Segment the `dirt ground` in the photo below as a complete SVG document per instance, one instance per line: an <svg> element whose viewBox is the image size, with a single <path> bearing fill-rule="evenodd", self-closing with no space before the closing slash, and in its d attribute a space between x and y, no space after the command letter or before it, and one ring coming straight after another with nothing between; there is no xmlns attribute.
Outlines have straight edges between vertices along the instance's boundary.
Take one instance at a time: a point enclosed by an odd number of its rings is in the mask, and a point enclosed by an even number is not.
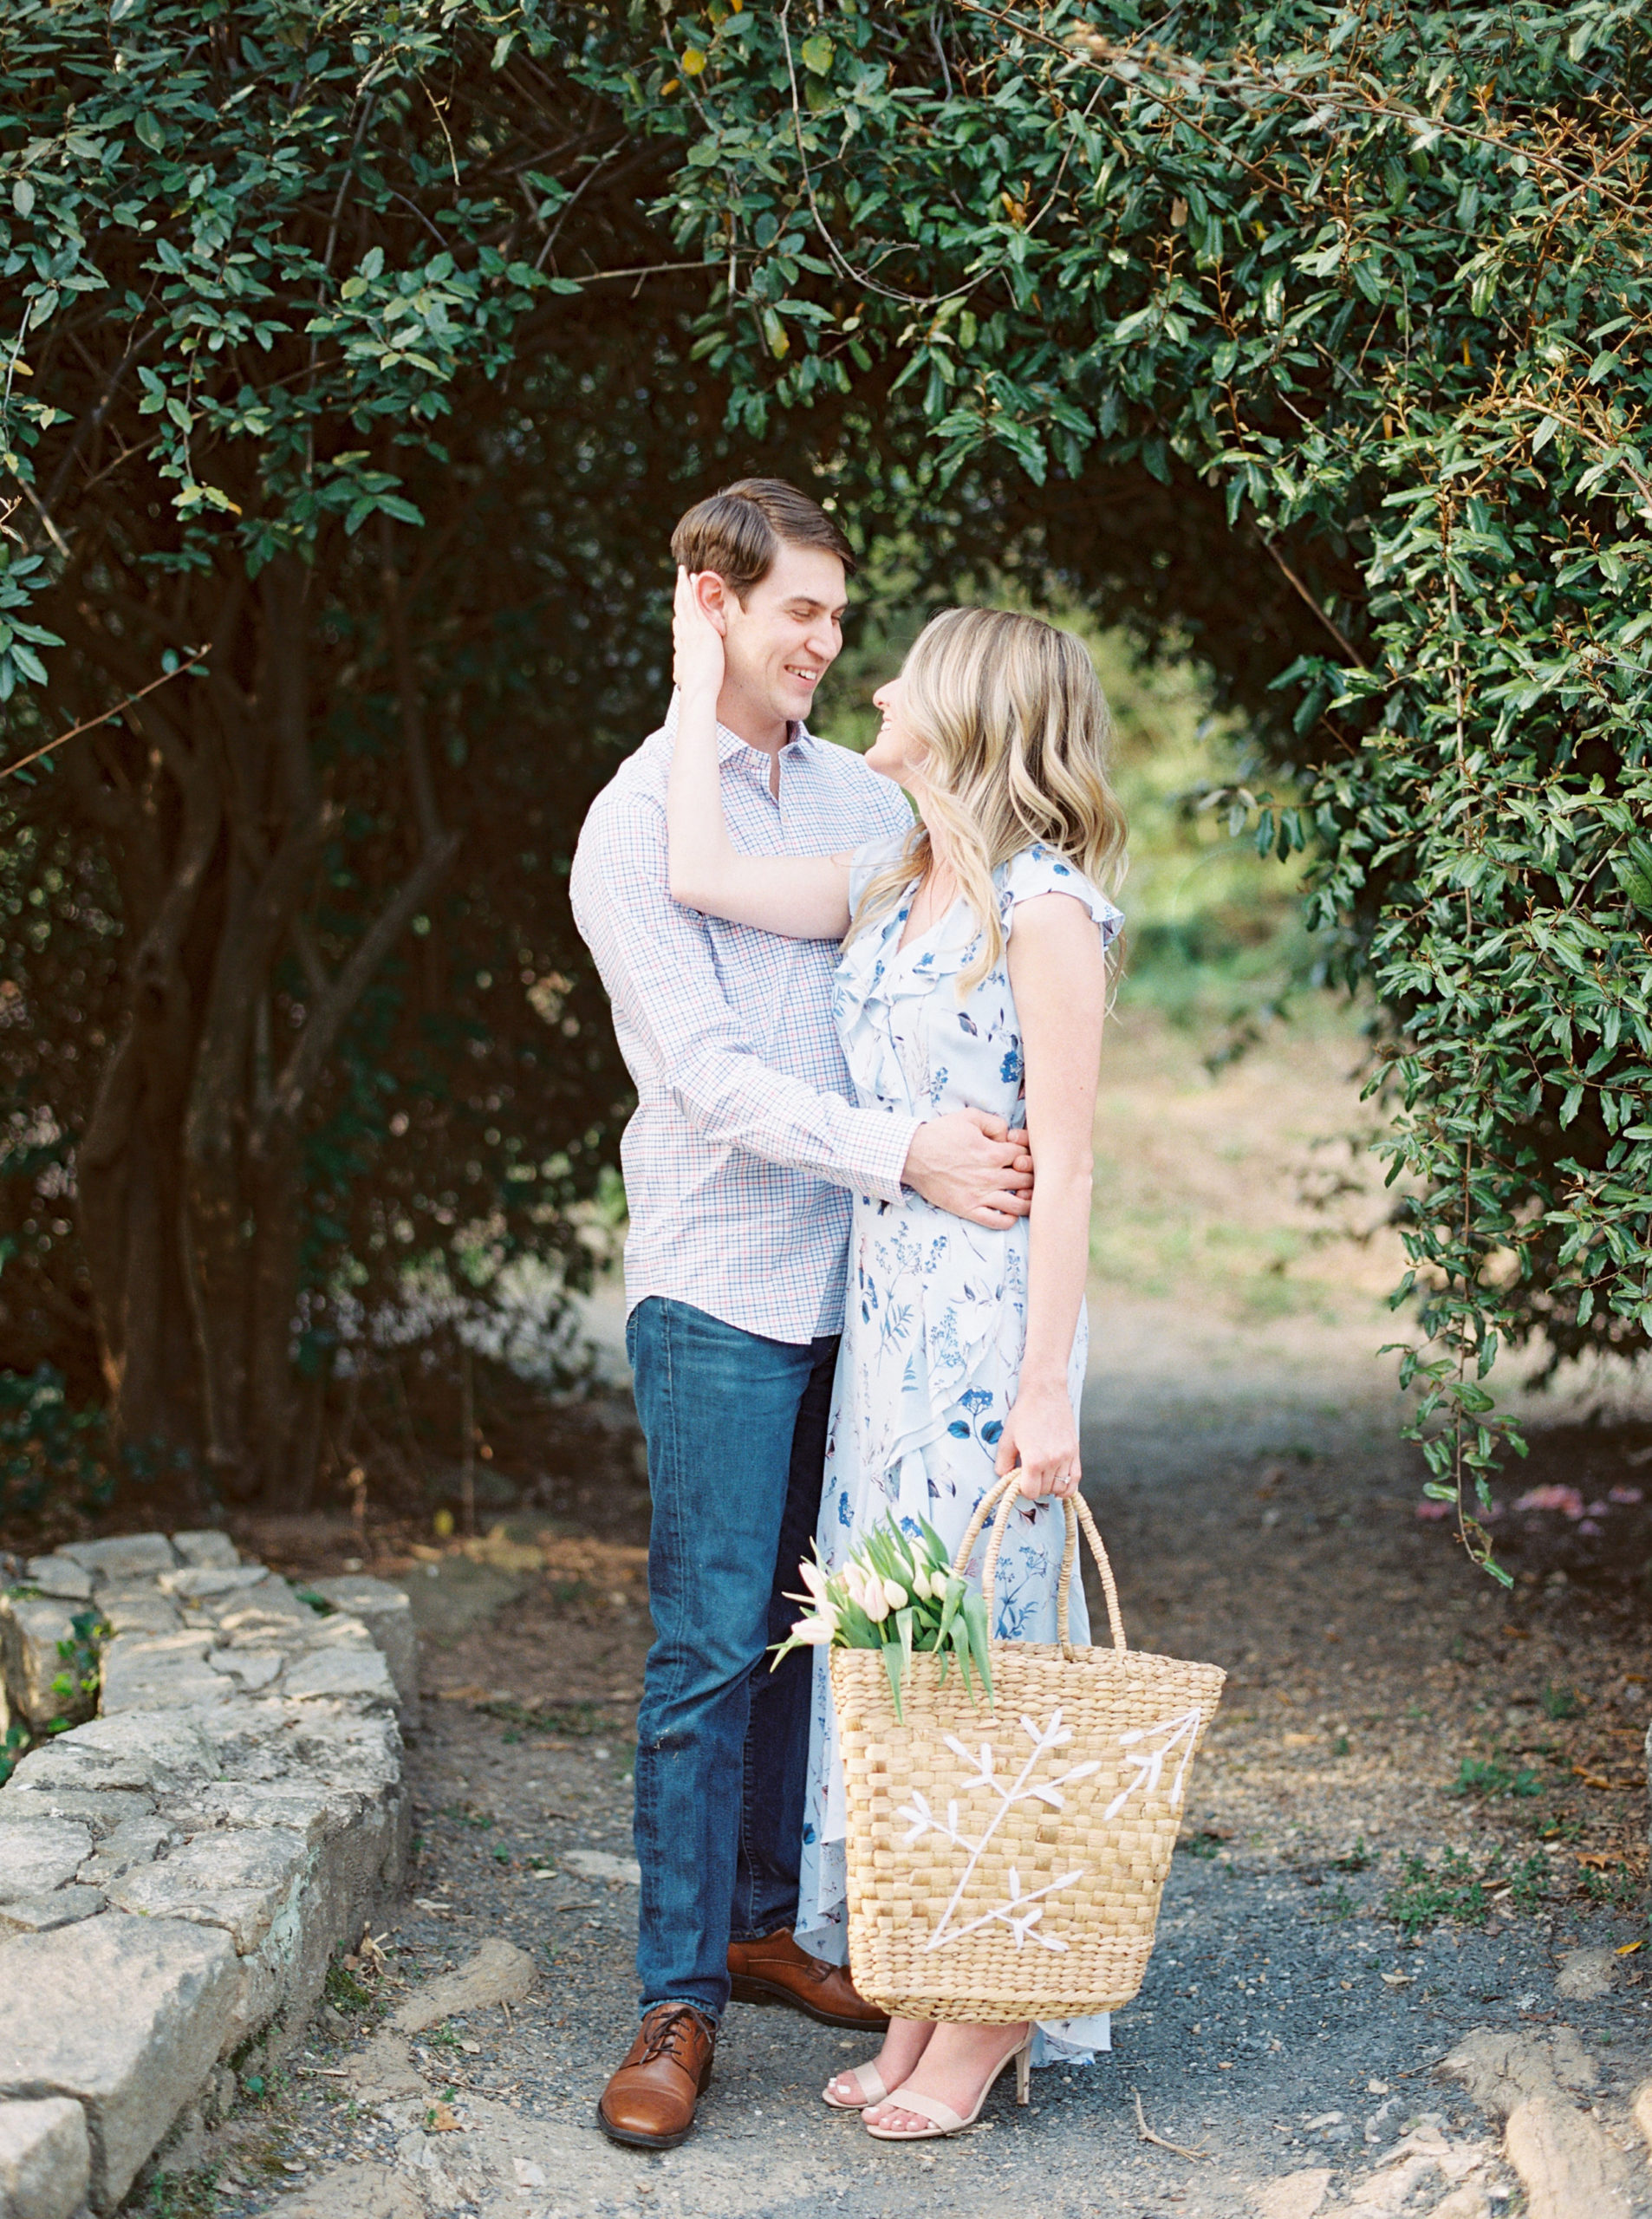
<svg viewBox="0 0 1652 2219"><path fill-rule="evenodd" d="M1347 1027L1311 1030L1211 1083L1179 1042L1144 1020L1116 1049L1102 1105L1085 1486L1113 1554L1132 1643L1222 1663L1231 1677L1194 1782L1147 1981L1094 2067L1039 2073L1027 2112L1001 2086L974 2134L920 2151L878 2146L817 2097L855 2045L790 2014L732 2006L695 2136L664 2158L615 2151L593 2126L594 2102L629 2036L636 1892L628 1877L632 1728L646 1645L646 1493L620 1402L580 1417L581 1454L558 1453L491 1544L368 1549L369 1567L405 1579L424 1630L425 1723L408 1755L419 1817L415 1869L371 1959L341 1968L309 2044L217 2134L134 2193L133 2213L394 2219L444 2212L543 2219L652 2211L695 2219L995 2212L1017 2219L1213 2219L1443 2212L1467 2219L1523 2209L1493 2125L1434 2067L1471 2028L1540 2029L1571 2043L1576 2079L1609 2135L1639 2151L1627 2105L1652 2066L1643 1736L1651 1704L1652 1415L1622 1379L1570 1380L1538 1415L1531 1459L1499 1482L1499 1550L1515 1578L1506 1593L1470 1567L1442 1524L1422 1517L1416 1453L1400 1441L1382 1296L1394 1259L1363 1168L1328 1220L1300 1199L1356 1116ZM481 2010L400 2047L379 2020L405 1993L498 1935L530 1953L537 1980L515 2012ZM333 1568L362 1544L347 1525L249 1527L244 1539L295 1572Z"/></svg>
<svg viewBox="0 0 1652 2219"><path fill-rule="evenodd" d="M551 2219L647 2211L732 2219L808 2209L864 2216L939 2211L1206 2219L1252 2213L1269 2183L1325 2173L1326 2212L1406 2177L1402 2138L1434 2131L1491 2213L1522 2208L1486 2120L1432 2068L1471 2027L1568 2027L1584 2045L1600 2117L1630 2145L1628 2100L1652 2067L1652 1997L1638 1950L1612 1957L1594 2000L1564 1998L1556 1980L1579 1950L1623 1949L1646 1937L1643 1731L1652 1651L1639 1583L1573 1561L1559 1520L1535 1519L1511 1598L1471 1571L1441 1526L1415 1517L1416 1478L1382 1404L1324 1392L1246 1395L1138 1401L1127 1429L1101 1373L1087 1433L1092 1498L1115 1554L1132 1641L1224 1663L1231 1682L1199 1773L1147 1982L1094 2068L1038 2074L1029 2112L995 2095L982 2131L923 2152L880 2148L818 2103L817 2090L855 2047L792 2014L732 2007L699 2130L684 2149L658 2160L614 2151L592 2126L592 2106L628 2034L636 1893L629 1883L630 1729L649 1630L640 1541L555 1533L529 1513L472 1556L435 1552L402 1571L425 1626L426 1726L410 1751L420 1846L406 1901L382 1931L387 1972L351 1975L284 2077L242 2109L168 2195L133 2209L404 2219L441 2210ZM532 1954L539 1978L525 2004L455 2021L405 2052L411 2082L387 2093L380 2008L501 1934ZM1646 1443L1636 1430L1558 1430L1533 1452L1533 1485L1560 1471L1603 1494ZM647 1498L616 1473L607 1506L609 1533L641 1536ZM1435 2170L1405 2209L1429 2212L1455 2187ZM590 1877L589 1852L616 1860L615 1877ZM520 1568L536 1534L550 1563ZM1644 1544L1626 1530L1619 1565Z"/></svg>

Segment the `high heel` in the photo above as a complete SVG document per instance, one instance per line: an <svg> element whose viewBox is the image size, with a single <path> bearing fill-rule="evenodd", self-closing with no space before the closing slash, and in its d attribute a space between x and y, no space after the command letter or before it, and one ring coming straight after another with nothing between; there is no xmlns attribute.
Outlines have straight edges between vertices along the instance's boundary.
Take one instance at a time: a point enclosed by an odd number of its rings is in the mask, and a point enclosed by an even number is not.
<svg viewBox="0 0 1652 2219"><path fill-rule="evenodd" d="M917 2114L930 2123L919 2130L877 2126L863 2121L868 2133L875 2138L901 2142L951 2137L966 2130L977 2123L986 2099L1003 2073L1012 2062L1016 2067L1017 2103L1024 2105L1030 2101L1031 2050L1034 2029L1031 2027L1020 2043L997 2064L984 2085L970 2113L963 2118L941 2100L904 2088L897 2088L888 2099L901 2110Z"/></svg>
<svg viewBox="0 0 1652 2219"><path fill-rule="evenodd" d="M857 2099L847 2101L833 2094L830 2082L822 2092L823 2101L831 2109L858 2112L885 2101L892 2092L881 2074L881 2052L878 2059L834 2077L853 2082L862 2092ZM923 2024L920 2043L905 2069L907 2076L915 2072L934 2030L933 2024ZM894 2021L884 2047L912 2027L914 2022Z"/></svg>
<svg viewBox="0 0 1652 2219"><path fill-rule="evenodd" d="M863 2092L857 2101L846 2102L833 2094L830 2083L822 2092L823 2100L827 2105L836 2110L858 2112L875 2106L887 2099L890 2092L885 2085L875 2061L849 2071L836 2077L853 2081Z"/></svg>

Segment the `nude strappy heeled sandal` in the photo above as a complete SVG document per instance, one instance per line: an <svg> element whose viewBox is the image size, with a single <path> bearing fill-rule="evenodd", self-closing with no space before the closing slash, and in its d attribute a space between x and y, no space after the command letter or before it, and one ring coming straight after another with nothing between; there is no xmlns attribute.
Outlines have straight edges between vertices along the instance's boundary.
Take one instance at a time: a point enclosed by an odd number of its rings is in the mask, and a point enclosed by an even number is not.
<svg viewBox="0 0 1652 2219"><path fill-rule="evenodd" d="M894 2091L889 2099L904 2111L917 2114L930 2123L920 2129L908 2129L879 2126L863 2121L867 2133L875 2138L901 2142L946 2138L959 2133L977 2123L988 2095L1005 2070L1013 2062L1016 2068L1018 2103L1024 2105L1030 2101L1031 2050L1034 2030L1031 2027L1020 2044L1002 2060L985 2081L970 2114L963 2118L941 2100L902 2087Z"/></svg>
<svg viewBox="0 0 1652 2219"><path fill-rule="evenodd" d="M885 2085L876 2064L873 2062L839 2074L835 2078L852 2081L863 2092L856 2101L845 2101L834 2095L830 2083L823 2092L822 2099L829 2106L836 2110L857 2112L874 2106L886 2099L890 2092Z"/></svg>

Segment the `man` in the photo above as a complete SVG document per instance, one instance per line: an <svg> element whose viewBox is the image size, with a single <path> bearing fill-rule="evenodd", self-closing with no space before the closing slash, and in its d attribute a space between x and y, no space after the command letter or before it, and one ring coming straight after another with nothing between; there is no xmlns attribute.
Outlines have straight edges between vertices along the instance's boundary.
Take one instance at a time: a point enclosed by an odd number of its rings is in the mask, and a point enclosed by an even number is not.
<svg viewBox="0 0 1652 2219"><path fill-rule="evenodd" d="M648 1578L654 1631L638 1722L634 1833L641 1872L641 2032L598 2105L599 2123L615 2141L659 2150L683 2140L708 2077L718 2021L729 1997L790 2003L828 2024L875 2032L885 2021L856 1994L846 1971L808 1956L793 1941L808 1732L810 1658L798 1654L771 1676L764 1654L796 1615L785 1601L816 1522L836 1348L842 1322L851 1192L895 1200L903 1182L953 1212L997 1227L1027 1210L1031 1165L1000 1123L966 1112L921 1123L855 1107L829 1011L834 945L789 940L689 911L669 898L665 808L676 709L595 799L579 841L570 882L574 914L611 998L617 1038L640 1096L621 1148L631 1223L626 1250L628 1339L654 1494ZM725 645L725 679L717 704L723 793L734 840L746 850L841 852L910 826L902 797L849 753L812 739L803 725L819 681L838 653L851 549L821 507L779 480L736 484L687 512L671 545Z"/></svg>

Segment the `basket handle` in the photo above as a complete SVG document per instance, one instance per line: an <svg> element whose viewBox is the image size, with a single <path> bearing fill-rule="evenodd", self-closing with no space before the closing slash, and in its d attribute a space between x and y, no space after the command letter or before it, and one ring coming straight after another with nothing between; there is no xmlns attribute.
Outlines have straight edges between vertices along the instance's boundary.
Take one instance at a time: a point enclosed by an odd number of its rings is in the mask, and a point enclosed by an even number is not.
<svg viewBox="0 0 1652 2219"><path fill-rule="evenodd" d="M1115 1650L1124 1651L1127 1646L1115 1579L1107 1552L1087 1504L1077 1493L1063 1499L1066 1531L1057 1594L1057 1637L1065 1659L1070 1661L1071 1649L1069 1635L1070 1585L1076 1560L1078 1531L1082 1526L1101 1578ZM962 1575L985 1523L1019 1491L1021 1474L1018 1467L991 1485L977 1506L953 1559L953 1569ZM995 1582L998 1556L1008 1526L1007 1516L996 1517L983 1568L983 1590L990 1640L996 1620Z"/></svg>

